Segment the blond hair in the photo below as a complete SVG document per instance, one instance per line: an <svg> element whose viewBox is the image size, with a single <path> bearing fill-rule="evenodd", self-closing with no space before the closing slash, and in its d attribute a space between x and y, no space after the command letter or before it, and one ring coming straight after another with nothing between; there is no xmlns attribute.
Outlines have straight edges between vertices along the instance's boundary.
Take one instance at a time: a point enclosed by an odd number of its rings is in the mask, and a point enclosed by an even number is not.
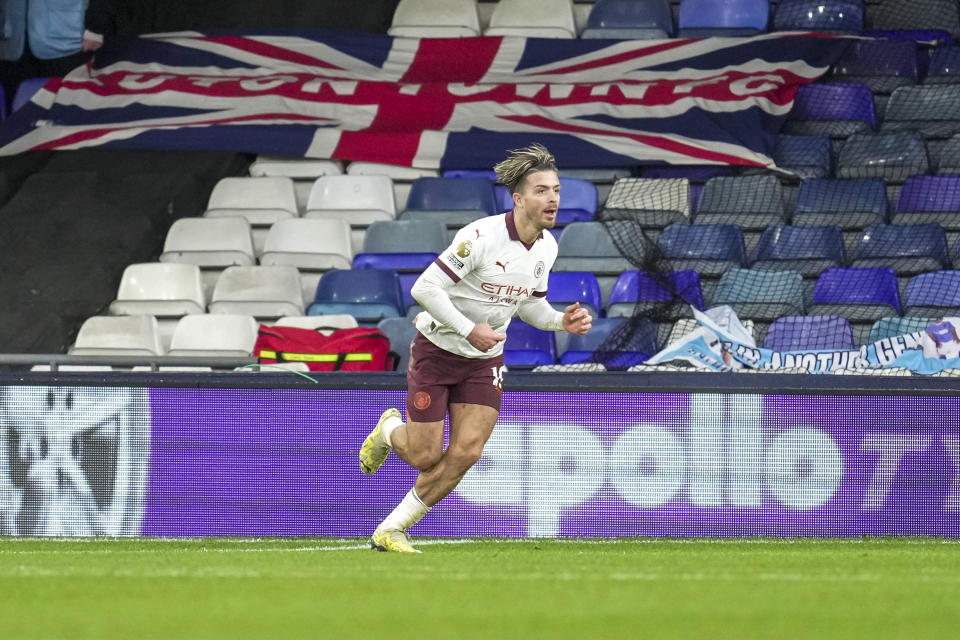
<svg viewBox="0 0 960 640"><path fill-rule="evenodd" d="M497 177L497 182L508 187L511 194L517 192L528 175L538 171L557 171L554 156L542 145L537 142L528 147L509 151L509 156L493 168Z"/></svg>

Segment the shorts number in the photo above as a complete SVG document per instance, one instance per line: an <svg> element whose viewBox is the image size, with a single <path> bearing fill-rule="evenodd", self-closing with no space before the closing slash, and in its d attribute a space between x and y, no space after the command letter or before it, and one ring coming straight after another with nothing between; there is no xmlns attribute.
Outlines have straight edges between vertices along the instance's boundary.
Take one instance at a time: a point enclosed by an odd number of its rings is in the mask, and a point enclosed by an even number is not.
<svg viewBox="0 0 960 640"><path fill-rule="evenodd" d="M503 381L504 373L507 367L503 366L499 367L493 366L491 369L493 380L493 386L500 390Z"/></svg>

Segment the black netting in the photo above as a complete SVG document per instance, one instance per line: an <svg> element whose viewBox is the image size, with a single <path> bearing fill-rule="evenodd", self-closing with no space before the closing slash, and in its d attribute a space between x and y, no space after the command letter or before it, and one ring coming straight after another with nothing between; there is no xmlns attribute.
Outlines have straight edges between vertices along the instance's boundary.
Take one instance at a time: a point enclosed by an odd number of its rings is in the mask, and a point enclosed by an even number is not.
<svg viewBox="0 0 960 640"><path fill-rule="evenodd" d="M953 136L937 145L937 150L936 157L931 159L931 163L937 173L946 174L960 174L960 134Z"/></svg>
<svg viewBox="0 0 960 640"><path fill-rule="evenodd" d="M915 84L919 75L916 43L910 41L872 40L865 40L852 43L832 68L828 79L835 81L862 83L868 87L873 94L888 94L902 86Z"/></svg>
<svg viewBox="0 0 960 640"><path fill-rule="evenodd" d="M867 227L861 235L852 257L851 267L888 267L900 275L912 275L951 267L951 263L944 230L937 224L889 225L878 224Z"/></svg>
<svg viewBox="0 0 960 640"><path fill-rule="evenodd" d="M698 224L733 224L744 230L752 230L761 231L767 227L785 222L785 207L783 189L779 179L772 175L737 177L719 177L708 180L700 196L694 221Z"/></svg>
<svg viewBox="0 0 960 640"><path fill-rule="evenodd" d="M688 179L663 179L623 178L615 183L606 200L603 211L605 220L622 220L635 222L645 228L662 228L673 223L689 223L691 216L690 186Z"/></svg>
<svg viewBox="0 0 960 640"><path fill-rule="evenodd" d="M866 4L865 20L867 29L884 30L909 30L913 31L932 30L941 30L960 36L960 24L956 0L884 0L877 4Z"/></svg>
<svg viewBox="0 0 960 640"><path fill-rule="evenodd" d="M772 272L743 269L731 269L721 277L713 298L714 304L719 305L725 304L731 306L740 318L747 318L760 321L772 321L784 315L799 315L804 313L804 290L802 277L799 273L791 271Z"/></svg>
<svg viewBox="0 0 960 640"><path fill-rule="evenodd" d="M802 178L825 177L830 176L831 166L831 146L830 137L826 135L803 136L782 134L777 136L772 157L777 167L796 174Z"/></svg>
<svg viewBox="0 0 960 640"><path fill-rule="evenodd" d="M764 343L765 347L778 351L810 350L814 349L849 350L856 348L850 323L843 317L818 315L820 316L790 316L782 317L772 323L768 330Z"/></svg>
<svg viewBox="0 0 960 640"><path fill-rule="evenodd" d="M838 156L836 172L836 178L857 179L880 178L888 182L902 182L910 176L925 173L928 169L928 160L923 136L919 132L903 130L893 130L874 133L863 133L852 136L844 142Z"/></svg>
<svg viewBox="0 0 960 640"><path fill-rule="evenodd" d="M871 130L876 122L875 109L872 94L869 87L861 83L853 82L834 82L830 83L814 83L801 86L797 91L793 106L783 128L784 133L805 135L818 134L826 134L836 138L845 138L856 133Z"/></svg>
<svg viewBox="0 0 960 640"><path fill-rule="evenodd" d="M792 222L796 225L816 225L837 226L844 230L861 229L871 224L888 222L889 205L884 181L878 178L864 180L808 179L801 185L794 207Z"/></svg>
<svg viewBox="0 0 960 640"><path fill-rule="evenodd" d="M886 131L905 129L918 131L928 138L947 138L960 132L960 85L946 84L902 86L893 92L887 105L881 129Z"/></svg>
<svg viewBox="0 0 960 640"><path fill-rule="evenodd" d="M960 271L945 270L921 274L914 277L907 283L904 314L909 316L928 317L960 316Z"/></svg>
<svg viewBox="0 0 960 640"><path fill-rule="evenodd" d="M924 84L953 84L960 83L960 46L953 44L938 46L931 54L927 74L924 80Z"/></svg>

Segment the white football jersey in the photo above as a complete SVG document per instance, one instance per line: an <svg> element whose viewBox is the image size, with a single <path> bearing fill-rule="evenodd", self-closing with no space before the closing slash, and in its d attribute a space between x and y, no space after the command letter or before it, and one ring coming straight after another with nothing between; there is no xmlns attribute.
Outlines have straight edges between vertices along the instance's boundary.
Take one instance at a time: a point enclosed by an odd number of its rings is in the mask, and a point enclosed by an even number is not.
<svg viewBox="0 0 960 640"><path fill-rule="evenodd" d="M528 245L519 238L512 212L480 219L462 228L449 248L439 255L435 263L455 284L445 290L455 308L476 324L487 323L496 332L504 334L520 303L529 297L546 297L549 272L557 256L557 243L552 234L542 232L532 244ZM416 323L417 329L434 344L452 353L475 358L489 358L502 354L504 342L500 342L487 352L479 351L454 329L440 323L425 311L418 315Z"/></svg>

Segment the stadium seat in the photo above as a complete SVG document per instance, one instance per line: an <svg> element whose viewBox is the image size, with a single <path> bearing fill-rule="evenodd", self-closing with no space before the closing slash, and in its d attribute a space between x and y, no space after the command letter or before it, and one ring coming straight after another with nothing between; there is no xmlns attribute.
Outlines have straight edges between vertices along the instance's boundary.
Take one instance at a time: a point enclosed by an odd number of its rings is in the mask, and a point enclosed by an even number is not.
<svg viewBox="0 0 960 640"><path fill-rule="evenodd" d="M306 270L349 269L353 260L349 225L342 219L298 219L279 220L271 227L266 239L263 254L260 260L261 265L290 265Z"/></svg>
<svg viewBox="0 0 960 640"><path fill-rule="evenodd" d="M575 222L589 221L593 219L596 213L598 204L598 190L594 184L586 180L575 178L559 177L561 187L559 208L556 218L556 225L561 226ZM513 205L511 196L510 206L503 211L512 210Z"/></svg>
<svg viewBox="0 0 960 640"><path fill-rule="evenodd" d="M591 317L596 318L600 316L602 307L602 301L599 283L596 276L590 272L566 272L550 271L548 278L548 289L546 299L556 309L562 311L568 306L577 302L590 313Z"/></svg>
<svg viewBox="0 0 960 640"><path fill-rule="evenodd" d="M945 44L937 47L930 54L929 66L923 84L960 84L960 45L954 44Z"/></svg>
<svg viewBox="0 0 960 640"><path fill-rule="evenodd" d="M814 316L787 316L775 320L768 329L764 344L766 348L776 351L837 350L855 350L856 346L850 324L846 318L826 315Z"/></svg>
<svg viewBox="0 0 960 640"><path fill-rule="evenodd" d="M287 316L277 319L273 324L274 326L303 328L317 330L324 335L328 335L334 331L339 329L352 328L358 328L358 323L354 316L347 314L330 314L328 315L306 316Z"/></svg>
<svg viewBox="0 0 960 640"><path fill-rule="evenodd" d="M924 138L919 132L901 130L856 134L847 139L839 153L836 168L836 177L846 179L860 179L879 178L889 182L900 183L910 176L925 173L929 166Z"/></svg>
<svg viewBox="0 0 960 640"><path fill-rule="evenodd" d="M941 31L960 36L957 5L954 0L881 0L880 3L866 5L867 25L874 30L897 31L927 31L932 30ZM919 41L929 39L920 37Z"/></svg>
<svg viewBox="0 0 960 640"><path fill-rule="evenodd" d="M297 217L298 211L293 182L289 177L230 177L221 179L214 188L210 196L204 216L212 218L241 216L253 225L270 225L279 220Z"/></svg>
<svg viewBox="0 0 960 640"><path fill-rule="evenodd" d="M960 230L960 175L937 175L935 176L917 176L907 179L899 191L896 209L892 219L893 224L899 225L925 223L935 223L948 230Z"/></svg>
<svg viewBox="0 0 960 640"><path fill-rule="evenodd" d="M691 305L702 311L705 307L699 276L695 271L678 271L653 274L636 270L622 272L611 291L607 306L607 317L629 317L640 314L652 314L672 320L683 317L692 317Z"/></svg>
<svg viewBox="0 0 960 640"><path fill-rule="evenodd" d="M377 326L388 338L390 342L390 350L400 357L396 371L401 372L406 372L409 364L411 344L417 333L417 329L414 323L410 318L402 317L385 318L378 322Z"/></svg>
<svg viewBox="0 0 960 640"><path fill-rule="evenodd" d="M802 315L804 311L804 291L802 275L794 271L780 271L774 272L735 268L723 273L713 297L713 305L729 305L742 318L749 318L757 321L768 322L785 315Z"/></svg>
<svg viewBox="0 0 960 640"><path fill-rule="evenodd" d="M169 355L209 357L234 357L251 355L257 338L259 326L255 319L248 315L220 314L185 315L178 323L172 338Z"/></svg>
<svg viewBox="0 0 960 640"><path fill-rule="evenodd" d="M479 36L480 28L476 0L401 0L397 6L388 34L397 37L432 38L445 38Z"/></svg>
<svg viewBox="0 0 960 640"><path fill-rule="evenodd" d="M214 289L209 308L210 314L230 314L249 315L265 319L282 317L287 315L300 316L304 314L303 298L298 270L293 266L281 265L279 266L236 266L227 268L219 278Z"/></svg>
<svg viewBox="0 0 960 640"><path fill-rule="evenodd" d="M0 120L7 118L7 106L6 93L4 88L2 84L0 84Z"/></svg>
<svg viewBox="0 0 960 640"><path fill-rule="evenodd" d="M837 62L833 65L830 76L832 81L861 83L869 87L873 94L888 94L901 86L916 84L919 74L916 43L909 41L883 40L861 40L852 43Z"/></svg>
<svg viewBox="0 0 960 640"><path fill-rule="evenodd" d="M941 269L950 269L951 263L945 233L938 224L912 224L910 225L871 225L864 230L853 254L850 264L854 267L891 267L898 275L911 275Z"/></svg>
<svg viewBox="0 0 960 640"><path fill-rule="evenodd" d="M415 318L418 313L423 310L422 306L412 297L412 288L421 273L415 272L410 273L399 273L398 277L400 281L403 304L407 318Z"/></svg>
<svg viewBox="0 0 960 640"><path fill-rule="evenodd" d="M774 147L773 158L778 168L797 174L800 178L829 177L831 168L831 141L829 135L798 136L782 134L777 136Z"/></svg>
<svg viewBox="0 0 960 640"><path fill-rule="evenodd" d="M574 17L572 0L500 0L496 5L491 16L489 26L483 35L492 36L510 36L569 39L578 36Z"/></svg>
<svg viewBox="0 0 960 640"><path fill-rule="evenodd" d="M676 341L688 335L702 326L697 320L690 318L684 318L676 321L672 326L664 344L665 348ZM741 323L751 337L756 338L756 329L754 321L750 319L741 319Z"/></svg>
<svg viewBox="0 0 960 640"><path fill-rule="evenodd" d="M801 85L797 91L793 106L783 128L784 133L807 135L826 134L836 138L844 138L859 132L872 130L876 121L873 97L869 88L862 83L848 82L820 82Z"/></svg>
<svg viewBox="0 0 960 640"><path fill-rule="evenodd" d="M371 224L366 233L364 241L363 252L355 255L353 265L354 269L391 269L401 272L421 272L435 260L448 246L445 227L441 222L434 220L416 220L414 221L378 221Z"/></svg>
<svg viewBox="0 0 960 640"><path fill-rule="evenodd" d="M758 270L792 271L800 273L804 277L818 277L820 273L830 268L845 266L844 240L841 229L836 226L795 226L781 225L766 229L761 236L752 268Z"/></svg>
<svg viewBox="0 0 960 640"><path fill-rule="evenodd" d="M218 218L181 218L172 224L166 236L163 252L159 258L160 262L171 262L193 264L203 267L220 268L236 265L253 265L255 261L250 225L247 220L241 217Z"/></svg>
<svg viewBox="0 0 960 640"><path fill-rule="evenodd" d="M878 320L872 325L867 342L872 343L882 339L895 337L910 333L923 332L931 321L931 318L911 317L885 317Z"/></svg>
<svg viewBox="0 0 960 640"><path fill-rule="evenodd" d="M678 17L679 35L682 38L724 37L735 36L752 36L766 31L769 15L769 0L681 0Z"/></svg>
<svg viewBox="0 0 960 640"><path fill-rule="evenodd" d="M314 302L308 307L307 315L322 315L346 313L352 315L362 324L375 324L384 318L403 316L404 304L399 277L395 271L387 270L369 269L365 270L338 270L325 272L318 285Z"/></svg>
<svg viewBox="0 0 960 640"><path fill-rule="evenodd" d="M331 175L339 175L343 173L343 163L338 160L322 159L264 154L259 154L256 159L250 166L248 171L251 177L285 177L297 180L314 180L322 176Z"/></svg>
<svg viewBox="0 0 960 640"><path fill-rule="evenodd" d="M960 134L957 134L935 146L937 152L930 154L931 165L935 173L942 174L960 174Z"/></svg>
<svg viewBox="0 0 960 640"><path fill-rule="evenodd" d="M782 188L779 178L773 175L759 175L739 177L715 177L707 181L697 204L695 219L696 224L734 224L745 230L761 230L769 226L785 223L785 208Z"/></svg>
<svg viewBox="0 0 960 640"><path fill-rule="evenodd" d="M684 178L668 179L621 178L616 181L607 197L602 213L603 220L631 220L637 222L641 227L659 229L673 223L688 224L691 218L690 180Z"/></svg>
<svg viewBox="0 0 960 640"><path fill-rule="evenodd" d="M582 222L569 224L564 228L558 243L558 256L554 265L553 271L588 271L598 274L610 274L617 275L621 272L633 268L632 263L625 258L614 244L604 224L597 222Z"/></svg>
<svg viewBox="0 0 960 640"><path fill-rule="evenodd" d="M553 332L540 330L515 317L510 323L506 333L507 337L504 347L504 364L509 368L515 368L530 367L556 363L556 348Z"/></svg>
<svg viewBox="0 0 960 640"><path fill-rule="evenodd" d="M476 214L475 219L484 215L494 215L500 213L494 192L492 180L481 177L441 178L436 177L418 178L413 184L407 202L407 210L461 211L468 210Z"/></svg>
<svg viewBox="0 0 960 640"><path fill-rule="evenodd" d="M792 221L794 225L824 225L837 226L843 229L861 229L871 224L887 222L888 203L885 184L883 180L876 178L865 180L839 180L814 178L805 180L800 187L794 206Z"/></svg>
<svg viewBox="0 0 960 640"><path fill-rule="evenodd" d="M596 0L589 14L586 27L580 37L586 39L663 39L672 37L674 33L672 9L668 0Z"/></svg>
<svg viewBox="0 0 960 640"><path fill-rule="evenodd" d="M129 264L124 270L116 298L110 305L110 315L151 315L157 317L178 317L183 315L204 313L206 306L199 268L194 264L158 263Z"/></svg>
<svg viewBox="0 0 960 640"><path fill-rule="evenodd" d="M863 31L863 0L779 0L775 9L773 19L774 29L780 31L808 31L857 34Z"/></svg>
<svg viewBox="0 0 960 640"><path fill-rule="evenodd" d="M893 315L901 315L901 307L897 277L892 268L834 268L826 271L817 279L813 294L812 303L807 310L808 315L836 315L844 317L853 322L873 322L882 317Z"/></svg>
<svg viewBox="0 0 960 640"><path fill-rule="evenodd" d="M24 80L19 84L14 93L11 105L11 112L15 112L27 103L50 79L49 77L41 77L39 78L32 78Z"/></svg>
<svg viewBox="0 0 960 640"><path fill-rule="evenodd" d="M69 351L70 355L96 356L101 355L126 356L144 356L163 355L164 351L156 318L151 315L129 315L125 316L93 316L83 322L74 345Z"/></svg>
<svg viewBox="0 0 960 640"><path fill-rule="evenodd" d="M674 271L693 270L705 276L719 276L730 268L746 266L745 250L743 233L739 226L729 224L707 225L694 224L690 225L673 224L665 228L657 241L657 245Z"/></svg>
<svg viewBox="0 0 960 640"><path fill-rule="evenodd" d="M622 318L599 318L594 320L591 330L586 335L570 335L567 346L560 359L560 364L573 364L589 362L598 362L610 369L620 369L643 363L657 352L656 327L649 319L643 318L630 319ZM610 348L601 350L601 347L611 347L614 341L611 336L615 334L622 338L615 342L623 342L618 349Z"/></svg>
<svg viewBox="0 0 960 640"><path fill-rule="evenodd" d="M947 270L919 274L910 279L907 284L904 311L904 315L931 318L951 316L960 316L960 271Z"/></svg>
<svg viewBox="0 0 960 640"><path fill-rule="evenodd" d="M304 218L329 218L346 220L351 225L351 247L354 255L362 250L363 236L366 227L373 222L380 220L392 220L396 218L396 210L393 183L390 177L383 175L334 175L319 177L311 188Z"/></svg>
<svg viewBox="0 0 960 640"><path fill-rule="evenodd" d="M908 129L921 132L925 138L947 138L960 132L960 85L944 84L902 86L893 92L888 103L881 129L886 130Z"/></svg>

